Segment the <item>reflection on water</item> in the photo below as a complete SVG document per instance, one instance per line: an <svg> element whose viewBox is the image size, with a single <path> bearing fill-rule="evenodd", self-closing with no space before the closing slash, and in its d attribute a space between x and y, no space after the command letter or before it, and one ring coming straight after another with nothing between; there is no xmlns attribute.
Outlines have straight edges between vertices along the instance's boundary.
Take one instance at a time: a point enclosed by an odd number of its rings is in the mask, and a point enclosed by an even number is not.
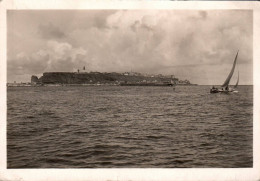
<svg viewBox="0 0 260 181"><path fill-rule="evenodd" d="M166 167L170 168L189 167L252 167L253 104L253 86L240 86L238 94L209 94L209 86L196 86L192 87L184 86L177 87L175 91L170 87L129 87L107 86L87 87L8 87L8 92L7 144L8 168L72 168L81 167L85 168L130 167L142 168L147 167Z"/></svg>

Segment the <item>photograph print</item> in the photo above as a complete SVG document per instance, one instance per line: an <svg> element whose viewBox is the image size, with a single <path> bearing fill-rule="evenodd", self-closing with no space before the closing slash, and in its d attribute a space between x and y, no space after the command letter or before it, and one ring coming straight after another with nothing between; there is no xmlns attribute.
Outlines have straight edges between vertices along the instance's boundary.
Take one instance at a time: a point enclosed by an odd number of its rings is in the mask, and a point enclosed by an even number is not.
<svg viewBox="0 0 260 181"><path fill-rule="evenodd" d="M7 158L7 169L28 168L253 168L253 11L239 9L213 10L167 10L159 9L149 10L117 9L113 10L98 9L94 10L7 10Z"/></svg>

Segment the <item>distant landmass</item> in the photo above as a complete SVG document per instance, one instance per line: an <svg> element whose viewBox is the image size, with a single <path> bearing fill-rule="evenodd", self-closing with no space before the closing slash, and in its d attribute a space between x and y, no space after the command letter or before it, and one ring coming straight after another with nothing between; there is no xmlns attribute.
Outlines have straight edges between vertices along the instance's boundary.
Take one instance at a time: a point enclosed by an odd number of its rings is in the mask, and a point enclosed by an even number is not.
<svg viewBox="0 0 260 181"><path fill-rule="evenodd" d="M25 84L29 86L52 85L110 85L133 86L163 86L186 85L196 85L191 83L187 80L180 80L173 75L166 76L161 74L157 75L152 75L144 74L133 72L118 73L114 72L109 73L105 72L106 73L96 72L46 72L39 78L33 74L31 77L31 83ZM13 84L9 84L9 86L16 86Z"/></svg>

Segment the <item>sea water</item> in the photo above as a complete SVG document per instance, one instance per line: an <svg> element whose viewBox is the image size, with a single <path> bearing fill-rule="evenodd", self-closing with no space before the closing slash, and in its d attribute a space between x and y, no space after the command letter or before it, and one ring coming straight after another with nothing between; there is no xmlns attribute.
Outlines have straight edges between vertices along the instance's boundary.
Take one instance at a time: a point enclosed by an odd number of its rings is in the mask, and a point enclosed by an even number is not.
<svg viewBox="0 0 260 181"><path fill-rule="evenodd" d="M68 86L64 87L8 87L7 92L7 168L133 168L222 168L253 167L253 86L239 86L239 93L227 94L209 94L210 86L177 86L175 90L171 87L135 87L113 86L81 86L76 87Z"/></svg>

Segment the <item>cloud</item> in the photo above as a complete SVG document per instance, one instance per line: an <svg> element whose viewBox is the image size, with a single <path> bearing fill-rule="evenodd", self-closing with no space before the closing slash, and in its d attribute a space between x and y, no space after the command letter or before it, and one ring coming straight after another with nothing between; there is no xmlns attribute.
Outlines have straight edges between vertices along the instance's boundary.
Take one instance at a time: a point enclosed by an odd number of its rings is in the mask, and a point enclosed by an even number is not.
<svg viewBox="0 0 260 181"><path fill-rule="evenodd" d="M72 45L66 42L58 42L53 40L47 42L47 50L44 50L45 53L49 55L50 58L48 62L47 61L47 66L45 70L42 71L73 71L84 66L83 58L86 53L86 51L82 48L76 48L72 47Z"/></svg>
<svg viewBox="0 0 260 181"><path fill-rule="evenodd" d="M207 17L207 12L205 11L199 11L199 13L201 17L201 18L206 19Z"/></svg>
<svg viewBox="0 0 260 181"><path fill-rule="evenodd" d="M51 39L55 38L56 39L60 39L65 37L65 33L61 31L58 27L53 25L52 23L47 23L49 24L40 24L38 28L38 32L42 38L47 39Z"/></svg>
<svg viewBox="0 0 260 181"><path fill-rule="evenodd" d="M26 48L19 45L24 41L21 36L16 36L11 39L11 44L16 46L14 53L10 47L11 56L24 52L24 58L12 57L7 64L17 65L23 67L26 72L40 72L32 62L34 60L40 64L39 68L42 72L47 71L73 71L86 65L87 71L102 71L107 72L114 71L118 72L131 71L154 73L174 74L179 77L188 78L197 83L203 83L203 80L199 78L200 76L213 81L221 81L226 75L238 49L240 50L238 64L245 64L252 65L253 34L252 25L252 11L240 10L210 10L206 11L184 10L120 10L116 11L98 10L91 10L87 11L68 11L56 12L56 14L39 12L40 16L35 20L45 19L48 16L56 16L52 19L49 19L50 23L44 25L35 21L30 31L21 23L20 28L25 30L19 34L26 36L36 28L41 36L41 38L35 36L28 40ZM241 75L251 71L250 67L245 69L240 68ZM251 75L244 80L248 82L252 81ZM17 29L12 29L13 34L17 33ZM211 73L212 72L218 73L218 77ZM31 64L35 66L27 65Z"/></svg>
<svg viewBox="0 0 260 181"><path fill-rule="evenodd" d="M84 63L83 58L86 53L85 49L79 48L73 48L69 43L65 42L60 42L51 40L46 43L46 48L38 51L30 55L28 55L22 52L17 55L15 59L9 60L8 65L8 71L9 75L12 74L18 75L29 74L40 74L46 71L75 71L79 68L83 67Z"/></svg>
<svg viewBox="0 0 260 181"><path fill-rule="evenodd" d="M40 52L38 52L30 56L27 55L23 52L22 52L17 55L16 59L10 60L10 62L8 65L8 72L14 72L19 75L24 74L40 73L41 71L45 69L46 65L45 61L49 59L49 57L47 54L43 54Z"/></svg>

